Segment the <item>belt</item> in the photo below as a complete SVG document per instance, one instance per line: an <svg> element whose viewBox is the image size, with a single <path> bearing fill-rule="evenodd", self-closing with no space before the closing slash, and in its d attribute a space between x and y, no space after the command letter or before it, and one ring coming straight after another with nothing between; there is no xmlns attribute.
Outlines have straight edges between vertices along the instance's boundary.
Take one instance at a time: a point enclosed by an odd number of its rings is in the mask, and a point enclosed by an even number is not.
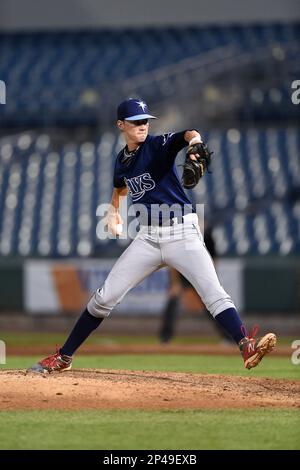
<svg viewBox="0 0 300 470"><path fill-rule="evenodd" d="M150 226L157 227L171 227L175 225L183 224L187 222L194 223L198 223L198 219L196 214L194 213L190 213L183 216L180 216L174 217L170 219L165 219L158 221L156 222L158 223L153 223L149 224L146 220L140 220L140 224L141 226L145 226L152 227Z"/></svg>
<svg viewBox="0 0 300 470"><path fill-rule="evenodd" d="M184 224L184 217L182 216L178 217L175 217L171 219L162 220L157 223L149 224L145 224L141 223L140 225L142 226L155 227L170 227L175 225Z"/></svg>

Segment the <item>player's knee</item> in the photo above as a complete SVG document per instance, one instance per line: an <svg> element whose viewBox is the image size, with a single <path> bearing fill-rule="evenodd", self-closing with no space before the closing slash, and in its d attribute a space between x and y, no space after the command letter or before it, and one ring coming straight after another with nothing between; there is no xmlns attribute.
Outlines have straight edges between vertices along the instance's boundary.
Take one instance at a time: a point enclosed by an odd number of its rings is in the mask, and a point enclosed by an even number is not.
<svg viewBox="0 0 300 470"><path fill-rule="evenodd" d="M113 307L114 306L109 306L103 295L103 289L98 289L94 294L89 301L87 305L87 310L88 310L90 314L98 318L104 318L109 316Z"/></svg>

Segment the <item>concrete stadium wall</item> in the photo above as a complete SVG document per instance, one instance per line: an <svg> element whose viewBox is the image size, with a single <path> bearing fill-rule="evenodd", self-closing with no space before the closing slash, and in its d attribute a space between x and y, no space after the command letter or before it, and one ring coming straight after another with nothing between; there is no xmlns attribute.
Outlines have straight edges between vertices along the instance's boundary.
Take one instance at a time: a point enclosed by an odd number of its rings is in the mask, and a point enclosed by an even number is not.
<svg viewBox="0 0 300 470"><path fill-rule="evenodd" d="M211 23L275 22L274 21L284 22L300 20L300 0L253 0L249 1L227 0L187 0L183 2L179 0L153 0L149 1L129 0L125 1L113 0L53 0L49 2L45 0L0 0L0 31L57 29L131 27L141 28L146 26L199 25Z"/></svg>

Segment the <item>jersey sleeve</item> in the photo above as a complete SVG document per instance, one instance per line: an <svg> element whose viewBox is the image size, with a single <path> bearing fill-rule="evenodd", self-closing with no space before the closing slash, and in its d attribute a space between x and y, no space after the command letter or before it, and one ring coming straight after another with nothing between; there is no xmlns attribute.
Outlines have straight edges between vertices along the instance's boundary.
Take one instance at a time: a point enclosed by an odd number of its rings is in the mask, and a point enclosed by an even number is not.
<svg viewBox="0 0 300 470"><path fill-rule="evenodd" d="M175 133L171 133L163 134L161 137L163 138L162 145L166 150L166 151L175 152L177 153L189 144L184 140L184 135L186 131L180 131L182 132Z"/></svg>
<svg viewBox="0 0 300 470"><path fill-rule="evenodd" d="M174 161L178 152L188 145L184 138L185 131L175 133L168 133L155 137L154 140L155 145L159 151L161 153L170 161Z"/></svg>

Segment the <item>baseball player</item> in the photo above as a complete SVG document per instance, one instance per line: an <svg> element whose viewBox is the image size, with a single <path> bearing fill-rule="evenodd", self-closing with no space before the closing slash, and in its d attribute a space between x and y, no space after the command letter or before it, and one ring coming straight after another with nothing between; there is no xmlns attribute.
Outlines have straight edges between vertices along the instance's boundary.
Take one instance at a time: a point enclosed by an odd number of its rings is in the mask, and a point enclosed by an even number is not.
<svg viewBox="0 0 300 470"><path fill-rule="evenodd" d="M62 372L71 369L73 355L80 346L121 301L128 291L134 287L150 274L164 266L169 266L177 270L192 284L210 313L219 324L233 339L239 347L246 368L250 369L256 366L266 354L272 350L277 342L275 334L269 333L258 339L254 339L257 329L248 335L232 300L220 284L211 258L205 246L195 211L183 188L193 188L208 169L211 157L211 153L197 130L188 130L156 136L149 135L149 120L156 118L149 113L147 104L142 100L130 99L119 104L117 112L117 126L125 138L126 145L117 156L114 173L114 187L107 222L110 233L120 234L123 221L120 214L120 198L129 193L133 202L140 225L140 229L133 241L116 262L103 285L95 291L63 346L52 355L32 366L29 370L43 373L57 371ZM182 183L179 179L175 165L176 153L188 146L183 167Z"/></svg>

